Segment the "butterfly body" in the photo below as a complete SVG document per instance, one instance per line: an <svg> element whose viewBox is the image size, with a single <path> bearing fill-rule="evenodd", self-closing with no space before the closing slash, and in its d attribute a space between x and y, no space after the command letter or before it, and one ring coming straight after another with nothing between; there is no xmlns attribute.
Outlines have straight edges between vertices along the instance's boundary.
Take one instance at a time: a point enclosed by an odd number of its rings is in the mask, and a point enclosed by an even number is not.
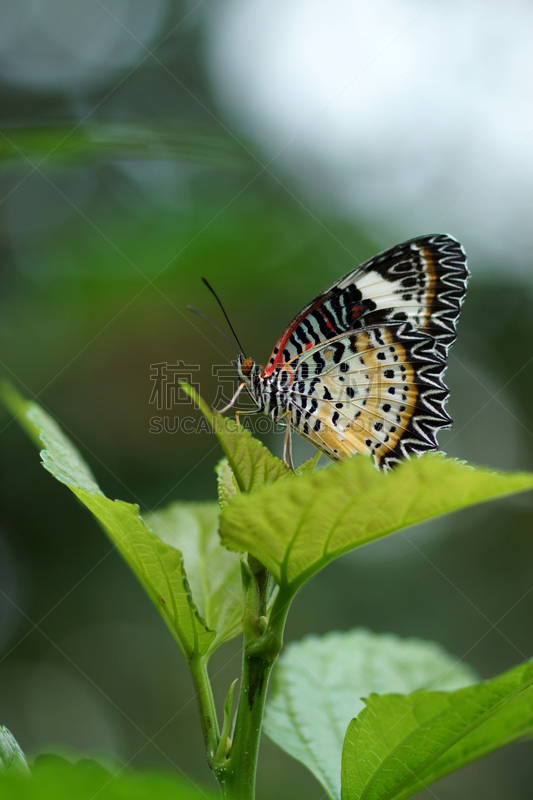
<svg viewBox="0 0 533 800"><path fill-rule="evenodd" d="M377 466L389 470L403 457L436 449L436 430L451 426L451 419L443 408L449 393L442 380L448 351L456 336L456 325L465 293L468 276L464 251L456 240L447 235L433 234L405 242L374 257L340 279L304 308L283 332L264 371L251 359L238 358L238 372L258 409L277 421L284 419L289 427L310 441L335 461L359 452L372 455Z"/></svg>
<svg viewBox="0 0 533 800"><path fill-rule="evenodd" d="M288 390L292 381L290 369L277 370L266 376L261 366L249 359L239 356L237 360L237 369L239 376L244 383L250 396L261 412L271 416L274 421L287 414L290 397Z"/></svg>

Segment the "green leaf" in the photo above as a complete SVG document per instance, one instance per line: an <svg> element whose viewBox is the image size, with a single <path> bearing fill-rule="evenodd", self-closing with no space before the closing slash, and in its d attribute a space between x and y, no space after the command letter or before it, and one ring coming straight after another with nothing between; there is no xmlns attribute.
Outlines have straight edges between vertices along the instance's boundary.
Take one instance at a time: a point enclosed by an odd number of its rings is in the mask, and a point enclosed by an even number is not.
<svg viewBox="0 0 533 800"><path fill-rule="evenodd" d="M301 476L305 475L309 475L313 473L317 463L319 459L322 454L320 450L316 450L318 451L311 457L297 467L296 468L296 474Z"/></svg>
<svg viewBox="0 0 533 800"><path fill-rule="evenodd" d="M140 515L138 506L117 500L113 501L105 497L78 451L62 432L56 422L36 404L27 402L12 387L6 392L3 386L1 393L5 403L35 441L46 447L41 453L42 463L51 474L67 486L94 515L138 578L159 611L188 661L195 655L205 655L212 650L216 632L208 627L194 603L184 568L182 553L174 547L168 545L151 531Z"/></svg>
<svg viewBox="0 0 533 800"><path fill-rule="evenodd" d="M212 410L195 391L192 387L181 381L182 388L189 394L208 421L213 431L217 436L226 455L218 464L216 470L220 507L226 506L239 492L254 493L264 485L292 477L292 472L281 460L272 455L268 449L248 431L232 419L223 417ZM315 455L300 465L296 471L298 475L311 475L320 456L319 450Z"/></svg>
<svg viewBox="0 0 533 800"><path fill-rule="evenodd" d="M72 163L98 158L159 158L232 167L242 167L249 161L243 149L230 137L213 128L178 128L175 123L168 125L161 123L99 123L80 126L41 126L4 129L4 135L0 141L0 164L7 164L15 162L30 163L66 161Z"/></svg>
<svg viewBox="0 0 533 800"><path fill-rule="evenodd" d="M409 695L372 695L365 701L367 706L348 727L342 757L342 800L378 800L406 799L441 777L482 755L523 736L531 734L533 727L533 662L527 662L493 679L452 692L419 691Z"/></svg>
<svg viewBox="0 0 533 800"><path fill-rule="evenodd" d="M144 800L216 800L216 795L207 788L197 785L195 781L163 771L128 772L124 770L111 773L92 760L83 760L74 765L59 757L47 756L39 756L32 768L32 777L24 777L11 774L0 775L0 795L3 800L95 800Z"/></svg>
<svg viewBox="0 0 533 800"><path fill-rule="evenodd" d="M223 417L212 410L188 384L181 382L181 386L192 398L207 420L220 442L234 476L238 491L245 493L254 493L265 484L291 477L292 473L281 460L272 455L268 449L258 440L253 437L247 430L230 418Z"/></svg>
<svg viewBox="0 0 533 800"><path fill-rule="evenodd" d="M188 580L196 606L209 628L217 633L210 649L239 635L242 629L243 600L242 595L240 557L221 546L218 530L220 508L216 502L196 503L176 502L166 508L147 515L145 519L148 526L166 544L182 553Z"/></svg>
<svg viewBox="0 0 533 800"><path fill-rule="evenodd" d="M322 637L311 636L288 646L274 668L273 685L265 716L265 733L293 757L305 764L320 782L330 797L339 800L341 791L340 771L343 742L348 723L365 707L361 697L373 692L409 692L424 687L444 689L457 688L473 682L477 677L471 669L450 656L438 644L412 639L403 640L391 634L375 634L363 629L356 629L345 633L335 632Z"/></svg>
<svg viewBox="0 0 533 800"><path fill-rule="evenodd" d="M11 774L30 775L30 770L25 755L12 734L5 726L0 726L0 774Z"/></svg>
<svg viewBox="0 0 533 800"><path fill-rule="evenodd" d="M235 479L234 474L228 462L227 458L223 458L218 463L216 468L218 495L220 507L222 508L228 504L229 502L239 491Z"/></svg>
<svg viewBox="0 0 533 800"><path fill-rule="evenodd" d="M279 584L293 593L307 580L331 561L346 552L404 527L490 499L533 489L533 473L499 473L481 468L474 468L439 454L429 453L421 457L406 461L389 473L379 473L367 458L356 456L340 464L263 488L252 496L238 495L222 511L220 532L223 542L228 549L249 552L270 570Z"/></svg>

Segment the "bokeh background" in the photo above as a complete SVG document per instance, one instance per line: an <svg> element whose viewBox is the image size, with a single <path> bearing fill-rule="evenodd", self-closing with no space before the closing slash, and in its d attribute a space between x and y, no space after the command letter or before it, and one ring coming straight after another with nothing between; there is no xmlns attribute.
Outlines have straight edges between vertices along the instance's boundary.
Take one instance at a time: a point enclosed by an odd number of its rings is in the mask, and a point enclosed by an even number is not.
<svg viewBox="0 0 533 800"><path fill-rule="evenodd" d="M466 246L472 278L448 372L454 428L441 434L440 443L449 455L499 469L533 469L533 225L533 97L533 7L522 0L429 2L425 0L150 0L1 0L0 13L0 369L23 393L39 399L76 442L107 494L152 509L175 499L215 498L214 467L221 454L211 435L173 432L173 412L164 431L152 433L151 366L166 362L200 366L193 376L210 402L218 389L212 366L230 366L232 347L185 307L193 303L221 323L221 315L199 278L204 274L220 293L248 354L264 363L283 327L316 293L362 260L399 241L431 231L450 232ZM38 453L16 425L0 410L0 723L7 725L30 754L55 747L107 753L136 765L150 761L184 771L196 782L212 784L204 758L192 688L185 665L154 609L87 512L39 466ZM436 640L488 678L533 655L533 500L526 495L477 508L373 544L330 564L298 597L288 624L287 639L357 626ZM522 742L490 756L420 794L424 798L530 799L533 776L532 744ZM324 792L302 767L264 739L259 774L259 798L321 798ZM239 645L233 642L217 653L211 665L219 702L239 670ZM280 435L265 435L267 445L280 452Z"/></svg>

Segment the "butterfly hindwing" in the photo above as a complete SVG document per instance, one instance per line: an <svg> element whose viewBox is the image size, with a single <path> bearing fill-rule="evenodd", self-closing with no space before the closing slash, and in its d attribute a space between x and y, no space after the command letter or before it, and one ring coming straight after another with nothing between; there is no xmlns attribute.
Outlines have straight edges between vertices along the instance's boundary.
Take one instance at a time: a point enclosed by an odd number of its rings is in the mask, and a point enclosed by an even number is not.
<svg viewBox="0 0 533 800"><path fill-rule="evenodd" d="M395 322L408 322L416 329L432 337L435 354L445 357L456 336L456 326L465 292L468 275L465 252L454 238L444 234L432 234L413 239L382 252L345 275L317 297L290 323L275 346L265 371L267 377L295 357L344 332L373 325Z"/></svg>
<svg viewBox="0 0 533 800"><path fill-rule="evenodd" d="M357 452L372 455L378 467L389 470L402 457L436 448L435 434L438 429L450 426L451 420L443 407L449 392L441 380L446 364L442 356L435 352L433 339L408 323L390 324L372 326L335 337L294 358L281 372L289 373L282 383L290 383L291 427L337 461Z"/></svg>

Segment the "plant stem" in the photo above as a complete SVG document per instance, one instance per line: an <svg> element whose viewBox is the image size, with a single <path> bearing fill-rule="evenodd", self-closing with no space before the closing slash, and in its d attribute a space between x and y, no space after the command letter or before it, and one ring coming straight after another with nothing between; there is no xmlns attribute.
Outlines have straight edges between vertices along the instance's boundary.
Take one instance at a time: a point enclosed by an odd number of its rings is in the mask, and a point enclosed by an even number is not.
<svg viewBox="0 0 533 800"><path fill-rule="evenodd" d="M207 662L202 658L194 655L189 664L198 702L202 727L207 758L210 767L213 768L214 763L220 736L218 723L212 690L207 669Z"/></svg>
<svg viewBox="0 0 533 800"><path fill-rule="evenodd" d="M238 711L236 719L234 736L229 757L222 763L218 763L214 771L221 787L222 796L228 800L254 800L257 762L264 710L270 673L281 650L284 626L292 598L289 594L280 592L274 602L268 623L266 619L268 594L269 574L258 562L249 558L243 569L243 580L245 601L243 622L244 638L243 667Z"/></svg>

